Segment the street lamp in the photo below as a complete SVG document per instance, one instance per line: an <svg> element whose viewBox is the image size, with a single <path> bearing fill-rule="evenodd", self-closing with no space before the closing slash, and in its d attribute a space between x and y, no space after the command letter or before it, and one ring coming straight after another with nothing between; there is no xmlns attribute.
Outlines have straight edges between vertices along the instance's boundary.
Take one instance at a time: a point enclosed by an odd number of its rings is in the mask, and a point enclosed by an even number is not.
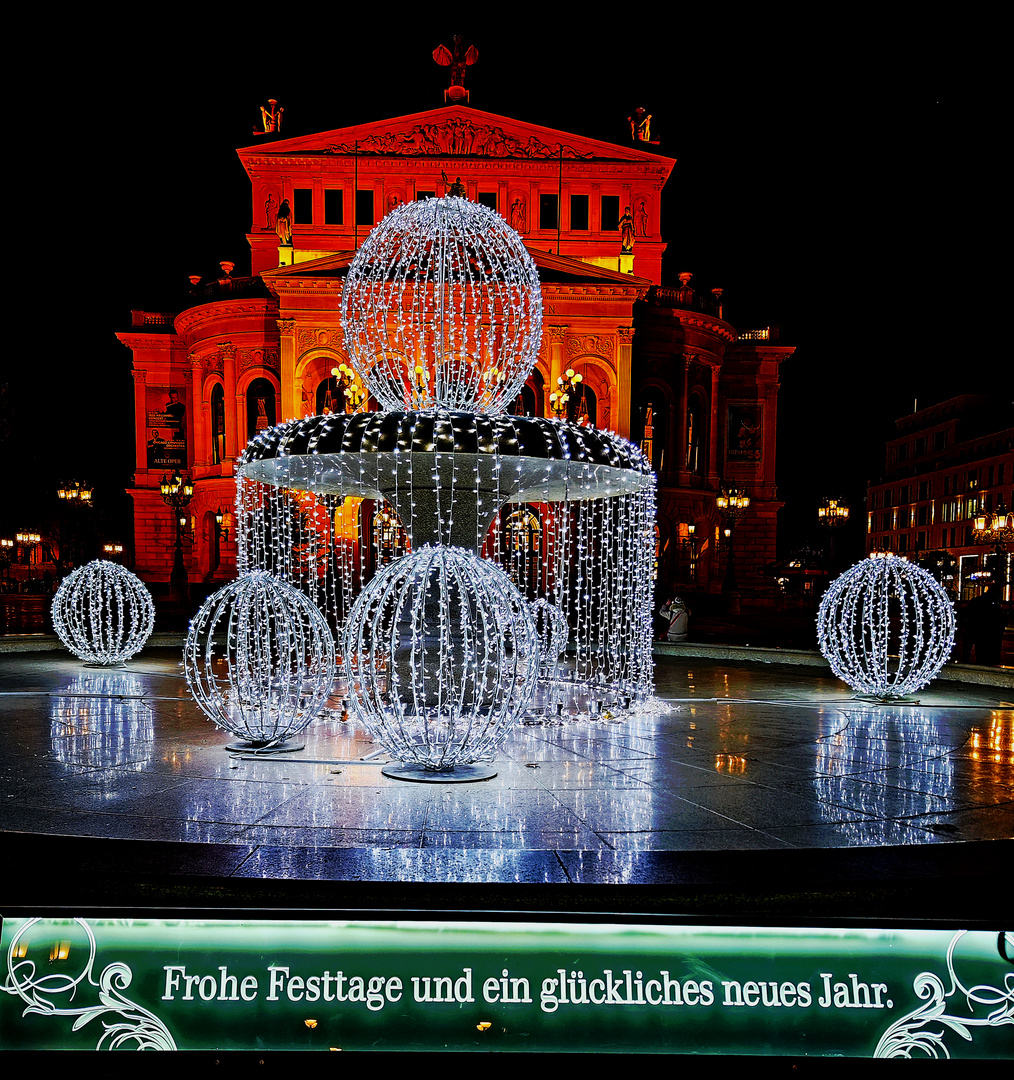
<svg viewBox="0 0 1014 1080"><path fill-rule="evenodd" d="M1014 544L1014 513L1008 512L1001 499L994 512L980 511L973 520L973 541L978 545L988 546L993 545L994 550L982 558L982 563L994 583L998 584L1005 600L1008 595L1010 558L1006 549L1008 545Z"/></svg>
<svg viewBox="0 0 1014 1080"><path fill-rule="evenodd" d="M745 493L736 488L723 488L721 494L716 497L716 507L724 524L728 547L728 553L725 578L722 588L722 592L734 592L738 590L735 574L733 530L746 514L750 504L750 499Z"/></svg>
<svg viewBox="0 0 1014 1080"><path fill-rule="evenodd" d="M21 532L16 535L16 541L28 550L29 578L30 584L34 579L32 568L32 552L36 546L40 544L42 539L40 534L36 532ZM31 591L31 583L28 590Z"/></svg>
<svg viewBox="0 0 1014 1080"><path fill-rule="evenodd" d="M173 567L170 578L173 601L184 608L189 603L188 579L183 559L182 542L183 529L187 521L186 509L195 493L192 479L182 477L177 469L171 477L164 474L160 483L160 492L165 504L174 510L176 521L176 535Z"/></svg>
<svg viewBox="0 0 1014 1080"><path fill-rule="evenodd" d="M61 485L57 490L57 495L60 500L70 505L92 506L93 489L74 480L70 485Z"/></svg>
<svg viewBox="0 0 1014 1080"><path fill-rule="evenodd" d="M331 369L331 375L336 381L336 396L339 397L342 412L347 413L355 412L365 398L365 391L357 380L355 370L344 363ZM335 409L330 385L327 386L322 409L323 414L331 413Z"/></svg>
<svg viewBox="0 0 1014 1080"><path fill-rule="evenodd" d="M553 417L557 419L564 419L568 415L570 398L574 395L580 402L583 380L583 376L572 369L568 369L565 373L557 378L557 390L550 394L549 401Z"/></svg>
<svg viewBox="0 0 1014 1080"><path fill-rule="evenodd" d="M833 572L835 564L835 535L837 528L845 524L849 516L849 508L845 499L824 498L817 509L818 524L828 529L829 533L829 569Z"/></svg>

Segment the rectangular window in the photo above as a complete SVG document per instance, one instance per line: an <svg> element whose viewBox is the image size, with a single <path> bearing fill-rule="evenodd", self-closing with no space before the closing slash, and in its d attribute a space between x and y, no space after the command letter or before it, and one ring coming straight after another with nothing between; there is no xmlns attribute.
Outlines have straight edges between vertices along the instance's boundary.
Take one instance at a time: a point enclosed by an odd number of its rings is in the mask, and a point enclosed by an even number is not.
<svg viewBox="0 0 1014 1080"><path fill-rule="evenodd" d="M994 484L994 465L990 464L988 470L987 486L991 488Z"/></svg>
<svg viewBox="0 0 1014 1080"><path fill-rule="evenodd" d="M902 534L899 536L898 551L903 553L908 550L908 534Z"/></svg>
<svg viewBox="0 0 1014 1080"><path fill-rule="evenodd" d="M344 202L342 189L324 189L324 213L326 225L344 225Z"/></svg>
<svg viewBox="0 0 1014 1080"><path fill-rule="evenodd" d="M903 485L900 492L899 503L904 504L910 501L910 485Z"/></svg>
<svg viewBox="0 0 1014 1080"><path fill-rule="evenodd" d="M1004 463L1000 463L997 468L997 479L996 481L998 485L1004 485Z"/></svg>
<svg viewBox="0 0 1014 1080"><path fill-rule="evenodd" d="M313 224L313 194L312 189L295 188L293 192L293 212L294 224L301 225Z"/></svg>
<svg viewBox="0 0 1014 1080"><path fill-rule="evenodd" d="M926 437L918 437L915 443L915 456L917 457L925 455L927 448L927 442Z"/></svg>
<svg viewBox="0 0 1014 1080"><path fill-rule="evenodd" d="M939 431L934 434L933 441L933 447L935 451L942 451L946 446L946 431Z"/></svg>
<svg viewBox="0 0 1014 1080"><path fill-rule="evenodd" d="M918 507L918 517L917 521L918 525L923 526L927 524L928 514L928 508L925 504Z"/></svg>
<svg viewBox="0 0 1014 1080"><path fill-rule="evenodd" d="M571 231L587 231L589 227L589 197L585 194L573 194L571 198L570 208L571 212Z"/></svg>
<svg viewBox="0 0 1014 1080"><path fill-rule="evenodd" d="M554 194L539 194L539 229L544 230L556 230L558 226L558 196Z"/></svg>
<svg viewBox="0 0 1014 1080"><path fill-rule="evenodd" d="M919 531L916 536L916 551L925 551L927 546L927 533L924 531Z"/></svg>
<svg viewBox="0 0 1014 1080"><path fill-rule="evenodd" d="M619 205L620 197L616 195L604 195L601 199L601 232L617 232L619 225Z"/></svg>
<svg viewBox="0 0 1014 1080"><path fill-rule="evenodd" d="M368 226L372 227L374 223L374 190L356 190L356 224Z"/></svg>
<svg viewBox="0 0 1014 1080"><path fill-rule="evenodd" d="M477 198L479 204L483 205L494 211L497 211L497 192L479 192Z"/></svg>
<svg viewBox="0 0 1014 1080"><path fill-rule="evenodd" d="M882 521L882 527L884 531L889 531L892 527L892 517L891 513L884 513Z"/></svg>
<svg viewBox="0 0 1014 1080"><path fill-rule="evenodd" d="M884 491L884 500L883 504L884 508L890 508L892 504L892 492L889 488Z"/></svg>
<svg viewBox="0 0 1014 1080"><path fill-rule="evenodd" d="M919 493L918 498L921 500L930 498L930 481L922 481L919 485Z"/></svg>
<svg viewBox="0 0 1014 1080"><path fill-rule="evenodd" d="M426 199L435 197L435 191L431 191L417 190L416 195L416 201L421 201Z"/></svg>

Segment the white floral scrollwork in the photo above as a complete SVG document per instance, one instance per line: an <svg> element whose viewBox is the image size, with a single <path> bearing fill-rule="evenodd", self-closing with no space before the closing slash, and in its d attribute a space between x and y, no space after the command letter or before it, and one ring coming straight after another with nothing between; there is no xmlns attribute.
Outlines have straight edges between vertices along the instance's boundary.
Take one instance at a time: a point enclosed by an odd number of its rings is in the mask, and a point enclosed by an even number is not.
<svg viewBox="0 0 1014 1080"><path fill-rule="evenodd" d="M967 931L958 931L949 944L945 959L951 987L946 989L943 981L935 974L923 971L913 981L914 992L924 1003L894 1022L884 1033L879 1041L874 1054L878 1058L914 1057L951 1058L944 1040L947 1028L969 1042L973 1041L971 1027L997 1027L1014 1023L1014 970L1005 975L1003 988L984 985L966 987L958 978L954 968L953 955L957 944ZM962 994L970 1014L960 1016L947 1012L955 993ZM975 1006L992 1007L986 1016L974 1016Z"/></svg>
<svg viewBox="0 0 1014 1080"><path fill-rule="evenodd" d="M159 1018L125 996L123 992L131 983L133 975L129 966L121 962L109 963L95 980L93 975L96 947L94 932L85 920L74 919L88 937L89 954L84 969L77 975L41 972L22 944L31 928L44 920L28 919L14 936L7 952L7 977L0 989L21 999L26 1004L21 1016L32 1013L50 1016L76 1017L71 1030L77 1031L96 1018L101 1018L102 1031L95 1049L177 1050L177 1046L169 1030ZM96 986L98 1002L72 1008L60 1006L60 997L66 994L65 1001L73 1001L81 986Z"/></svg>

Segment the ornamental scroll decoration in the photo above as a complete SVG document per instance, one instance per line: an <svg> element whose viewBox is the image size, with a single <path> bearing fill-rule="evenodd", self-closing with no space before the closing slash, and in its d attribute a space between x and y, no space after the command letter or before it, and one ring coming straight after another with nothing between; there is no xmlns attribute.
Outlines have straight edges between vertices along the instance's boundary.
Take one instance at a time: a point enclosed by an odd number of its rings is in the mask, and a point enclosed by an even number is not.
<svg viewBox="0 0 1014 1080"><path fill-rule="evenodd" d="M239 369L243 370L253 367L264 367L276 372L280 371L279 355L277 350L247 349L241 349L236 351L236 357Z"/></svg>
<svg viewBox="0 0 1014 1080"><path fill-rule="evenodd" d="M612 358L615 351L615 341L611 336L593 335L579 336L573 336L566 338L566 347L568 355L571 359L582 355L591 354Z"/></svg>
<svg viewBox="0 0 1014 1080"><path fill-rule="evenodd" d="M127 998L123 992L131 983L134 974L124 962L113 962L105 966L96 979L93 972L96 955L96 938L87 921L79 918L73 920L87 937L88 958L79 975L48 970L29 955L28 931L46 920L33 918L27 920L12 938L7 955L7 976L0 990L20 998L25 1004L22 1016L32 1013L48 1016L76 1017L71 1030L76 1031L100 1017L102 1030L94 1049L177 1050L177 1045L168 1028L156 1015ZM76 1000L79 991L87 987L96 987L98 1002L64 1008L59 1002Z"/></svg>
<svg viewBox="0 0 1014 1080"><path fill-rule="evenodd" d="M335 350L342 351L343 341L343 335L339 328L304 328L299 329L297 336L297 347L300 355L308 350L316 348L330 348Z"/></svg>
<svg viewBox="0 0 1014 1080"><path fill-rule="evenodd" d="M924 1003L893 1023L884 1033L879 1041L874 1054L875 1058L951 1058L944 1040L948 1028L970 1043L973 1038L971 1027L997 1027L1014 1023L1014 971L1006 973L1003 988L985 985L965 986L955 973L954 960L955 947L967 931L961 930L950 941L946 955L946 963L950 986L946 990L943 980L936 974L926 971L919 973L913 981L914 992ZM951 1004L957 1004L962 996L969 1015L955 1015L947 1011ZM1014 945L1014 936L1009 931L1002 935L1009 948ZM985 1016L974 1014L976 1007L992 1008Z"/></svg>
<svg viewBox="0 0 1014 1080"><path fill-rule="evenodd" d="M470 119L453 117L441 124L418 124L403 132L388 132L372 134L357 142L336 143L324 148L327 154L388 154L413 156L432 155L460 156L469 155L499 158L546 158L591 159L593 154L580 152L572 146L546 143L534 135L521 139L506 132L501 127L484 124L474 124Z"/></svg>

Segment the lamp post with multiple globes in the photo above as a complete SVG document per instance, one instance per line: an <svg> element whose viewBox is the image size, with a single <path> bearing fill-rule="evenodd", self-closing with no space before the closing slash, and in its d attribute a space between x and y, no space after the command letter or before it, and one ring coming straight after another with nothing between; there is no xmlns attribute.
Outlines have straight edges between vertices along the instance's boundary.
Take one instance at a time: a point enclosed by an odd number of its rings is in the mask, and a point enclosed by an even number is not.
<svg viewBox="0 0 1014 1080"><path fill-rule="evenodd" d="M735 572L734 553L734 531L736 526L745 516L750 504L750 499L744 491L734 488L723 488L721 494L716 497L716 507L722 520L728 549L725 578L722 587L723 593L730 593L738 591Z"/></svg>
<svg viewBox="0 0 1014 1080"><path fill-rule="evenodd" d="M850 511L847 503L844 499L832 498L828 497L823 499L818 507L817 513L819 525L828 530L829 540L829 571L832 577L835 571L835 536L838 528L847 522Z"/></svg>
<svg viewBox="0 0 1014 1080"><path fill-rule="evenodd" d="M163 475L160 485L160 493L166 505L173 509L175 515L176 533L173 567L170 578L171 590L174 603L184 607L189 603L188 577L183 559L182 540L183 530L187 521L186 510L194 494L193 480L183 477L177 469L172 476Z"/></svg>

